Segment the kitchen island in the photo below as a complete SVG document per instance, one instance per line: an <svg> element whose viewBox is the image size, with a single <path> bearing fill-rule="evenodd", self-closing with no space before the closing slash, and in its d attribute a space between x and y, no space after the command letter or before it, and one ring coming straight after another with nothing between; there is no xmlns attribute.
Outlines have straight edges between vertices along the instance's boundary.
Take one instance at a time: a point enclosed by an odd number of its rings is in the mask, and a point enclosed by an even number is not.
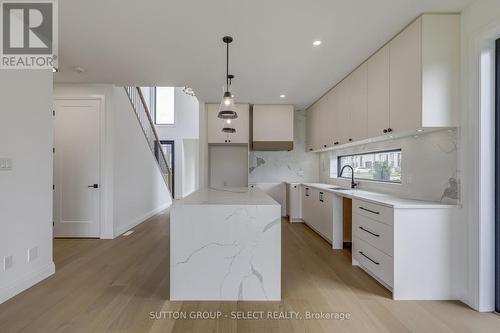
<svg viewBox="0 0 500 333"><path fill-rule="evenodd" d="M171 210L170 227L170 300L228 300L277 301L281 299L281 206L262 190L255 188L209 188L200 190L174 203Z"/></svg>

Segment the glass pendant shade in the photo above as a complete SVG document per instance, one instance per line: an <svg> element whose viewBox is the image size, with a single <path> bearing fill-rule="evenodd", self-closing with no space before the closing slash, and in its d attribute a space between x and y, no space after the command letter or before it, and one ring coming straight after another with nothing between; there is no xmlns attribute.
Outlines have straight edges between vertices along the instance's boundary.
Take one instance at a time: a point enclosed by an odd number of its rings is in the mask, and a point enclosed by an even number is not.
<svg viewBox="0 0 500 333"><path fill-rule="evenodd" d="M225 119L235 119L239 116L235 110L234 104L234 100L231 93L227 90L224 94L223 98L220 105L218 114L218 118Z"/></svg>

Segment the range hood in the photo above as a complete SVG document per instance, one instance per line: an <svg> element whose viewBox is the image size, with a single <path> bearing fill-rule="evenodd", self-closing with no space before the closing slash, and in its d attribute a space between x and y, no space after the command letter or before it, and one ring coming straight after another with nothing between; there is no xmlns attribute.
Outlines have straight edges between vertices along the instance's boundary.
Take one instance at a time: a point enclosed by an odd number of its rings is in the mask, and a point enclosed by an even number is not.
<svg viewBox="0 0 500 333"><path fill-rule="evenodd" d="M252 150L257 151L291 151L294 147L294 109L293 105L253 105L252 112L251 132L252 134Z"/></svg>

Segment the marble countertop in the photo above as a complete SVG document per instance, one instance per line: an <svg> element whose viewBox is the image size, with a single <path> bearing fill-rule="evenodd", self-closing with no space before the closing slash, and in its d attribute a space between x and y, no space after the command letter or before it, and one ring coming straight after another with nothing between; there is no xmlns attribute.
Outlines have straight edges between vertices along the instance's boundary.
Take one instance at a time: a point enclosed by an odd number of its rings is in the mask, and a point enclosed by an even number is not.
<svg viewBox="0 0 500 333"><path fill-rule="evenodd" d="M225 187L223 188L209 188L201 189L191 194L185 198L174 202L174 205L278 205L280 204L263 191L257 188L236 187Z"/></svg>
<svg viewBox="0 0 500 333"><path fill-rule="evenodd" d="M339 187L343 187L338 185L315 183L302 183L302 185L318 189L352 199L357 199L375 203L398 209L447 209L457 207L456 205L446 204L435 202L400 198L395 196L379 193L366 191L357 189L339 190L334 190L331 188Z"/></svg>

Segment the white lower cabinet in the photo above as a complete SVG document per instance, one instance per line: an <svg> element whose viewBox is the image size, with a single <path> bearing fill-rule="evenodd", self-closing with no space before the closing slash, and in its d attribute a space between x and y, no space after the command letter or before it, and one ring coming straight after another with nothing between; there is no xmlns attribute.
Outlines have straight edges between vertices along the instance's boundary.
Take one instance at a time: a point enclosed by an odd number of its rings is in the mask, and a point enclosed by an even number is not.
<svg viewBox="0 0 500 333"><path fill-rule="evenodd" d="M340 207L341 198L332 193L308 186L302 185L302 218L305 223L330 243L334 249L341 249L343 244L342 232L342 228L337 226L341 224L341 219L337 216L341 214Z"/></svg>
<svg viewBox="0 0 500 333"><path fill-rule="evenodd" d="M456 268L451 264L457 261L456 254L452 248L452 238L454 208L394 208L361 200L353 199L352 204L352 223L353 233L352 256L353 265L358 265L364 270L393 292L393 299L406 300L447 300L458 299L457 291L453 289L453 278Z"/></svg>
<svg viewBox="0 0 500 333"><path fill-rule="evenodd" d="M299 184L286 184L286 209L288 218L290 222L302 222L302 186Z"/></svg>

